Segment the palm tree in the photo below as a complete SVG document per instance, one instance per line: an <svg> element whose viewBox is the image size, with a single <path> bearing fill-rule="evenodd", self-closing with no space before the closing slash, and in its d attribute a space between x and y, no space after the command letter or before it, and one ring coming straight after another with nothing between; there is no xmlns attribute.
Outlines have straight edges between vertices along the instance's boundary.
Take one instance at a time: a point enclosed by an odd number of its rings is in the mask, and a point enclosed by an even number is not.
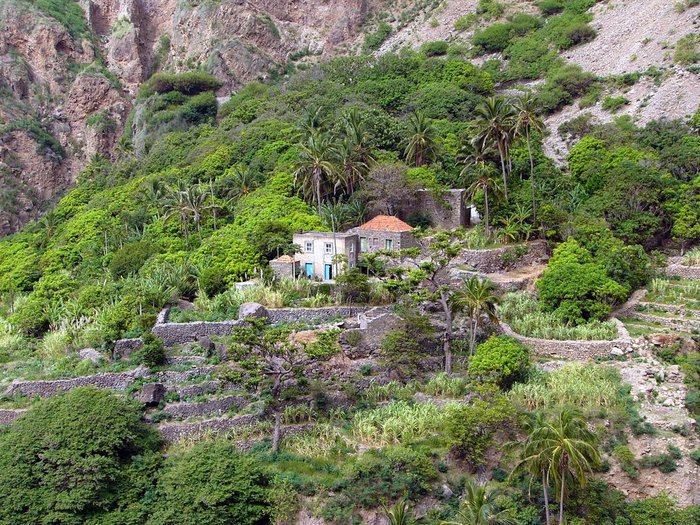
<svg viewBox="0 0 700 525"><path fill-rule="evenodd" d="M166 196L164 204L164 208L165 212L162 219L167 223L172 218L177 218L182 227L186 246L189 247L189 221L191 212L190 203L188 202L187 189L181 182L174 188L169 186L166 190Z"/></svg>
<svg viewBox="0 0 700 525"><path fill-rule="evenodd" d="M476 167L476 179L467 188L467 195L472 201L479 190L484 194L485 211L484 216L485 234L490 237L489 196L490 192L494 196L500 194L502 189L499 181L492 168L484 163Z"/></svg>
<svg viewBox="0 0 700 525"><path fill-rule="evenodd" d="M513 106L515 110L515 121L514 130L516 134L525 134L530 165L530 178L532 197L532 206L533 224L536 219L536 189L534 167L534 162L531 145L531 135L532 131L541 133L545 127L544 122L539 114L535 98L529 91L515 99Z"/></svg>
<svg viewBox="0 0 700 525"><path fill-rule="evenodd" d="M355 157L369 167L373 164L375 160L372 150L372 139L370 131L368 129L357 108L353 108L343 114L344 132L345 137L349 138L354 145Z"/></svg>
<svg viewBox="0 0 700 525"><path fill-rule="evenodd" d="M497 151L499 156L504 186L504 196L508 202L507 180L510 163L510 145L514 123L514 109L504 97L491 97L482 104L478 106L476 110L477 140L486 145L492 145Z"/></svg>
<svg viewBox="0 0 700 525"><path fill-rule="evenodd" d="M295 173L295 184L299 186L305 198L317 207L317 212L321 215L321 207L330 184L336 180L337 168L336 162L338 157L337 149L330 135L325 132L314 130L310 134L306 143L299 146L300 151Z"/></svg>
<svg viewBox="0 0 700 525"><path fill-rule="evenodd" d="M384 513L388 522L388 525L411 525L414 521L413 514L410 509L408 502L404 499L400 499L391 509L384 507Z"/></svg>
<svg viewBox="0 0 700 525"><path fill-rule="evenodd" d="M185 200L186 200L188 210L192 217L196 227L200 244L202 241L201 225L204 215L204 213L207 208L207 204L206 202L207 196L206 192L202 191L199 186L189 186L183 190Z"/></svg>
<svg viewBox="0 0 700 525"><path fill-rule="evenodd" d="M422 166L433 159L437 153L437 130L430 119L420 112L415 112L408 120L409 133L408 137L404 140L404 153L406 161L417 167Z"/></svg>
<svg viewBox="0 0 700 525"><path fill-rule="evenodd" d="M482 318L485 314L493 323L498 324L496 308L499 302L499 298L495 295L496 287L492 281L475 276L464 279L462 289L454 293L452 301L454 309L457 311L465 312L469 320L469 327L470 331L469 344L470 355L473 355L476 343L476 334L482 322Z"/></svg>
<svg viewBox="0 0 700 525"><path fill-rule="evenodd" d="M245 166L238 164L228 169L223 178L226 185L223 192L228 199L236 200L249 194L257 188L259 184L259 180L256 172L249 166Z"/></svg>
<svg viewBox="0 0 700 525"><path fill-rule="evenodd" d="M363 181L369 170L369 166L358 152L354 140L347 136L339 143L338 150L338 158L340 166L339 175L339 181L345 188L345 192L349 195L353 194L358 183Z"/></svg>
<svg viewBox="0 0 700 525"><path fill-rule="evenodd" d="M518 472L525 471L530 475L531 480L540 479L542 484L545 509L546 525L551 525L551 515L549 501L549 494L551 463L551 457L548 453L548 442L546 438L549 432L547 419L541 411L529 415L523 427L528 436L523 444L519 441L508 443L508 447L520 447L520 460L511 473L511 477Z"/></svg>
<svg viewBox="0 0 700 525"><path fill-rule="evenodd" d="M472 479L467 479L466 484L466 494L462 502L462 507L459 513L457 521L452 521L442 522L441 525L515 525L517 522L513 516L512 509L498 509L497 500L500 494L498 490L486 485L476 484Z"/></svg>
<svg viewBox="0 0 700 525"><path fill-rule="evenodd" d="M545 431L544 452L550 456L550 474L559 492L559 525L564 525L564 505L567 479L580 485L585 485L588 474L592 473L593 467L600 463L600 455L597 446L597 436L588 429L586 419L578 409L563 408L555 416L553 420L549 422Z"/></svg>

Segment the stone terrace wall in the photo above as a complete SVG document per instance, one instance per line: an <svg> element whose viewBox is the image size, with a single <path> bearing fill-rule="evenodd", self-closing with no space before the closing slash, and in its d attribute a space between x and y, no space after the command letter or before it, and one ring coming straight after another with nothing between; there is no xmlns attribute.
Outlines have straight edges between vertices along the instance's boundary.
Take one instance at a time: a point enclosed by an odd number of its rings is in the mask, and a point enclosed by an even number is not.
<svg viewBox="0 0 700 525"><path fill-rule="evenodd" d="M22 415L27 410L20 410L0 409L0 425L8 425L12 423Z"/></svg>
<svg viewBox="0 0 700 525"><path fill-rule="evenodd" d="M483 273L493 273L506 271L546 261L549 257L546 242L542 241L533 241L525 245L528 249L527 253L512 262L503 259L508 252L514 252L522 245L508 246L493 249L477 250L463 250L458 258L459 262L470 266Z"/></svg>
<svg viewBox="0 0 700 525"><path fill-rule="evenodd" d="M147 370L143 368L139 368L132 371L124 373L106 373L61 380L21 381L14 382L9 386L5 392L5 396L13 396L20 395L31 398L36 397L47 398L75 388L87 386L93 386L99 388L123 391L127 389L136 379L147 375Z"/></svg>
<svg viewBox="0 0 700 525"><path fill-rule="evenodd" d="M235 327L241 326L246 322L243 320L228 320L230 321L210 322L173 323L166 322L155 325L152 331L154 335L162 339L166 347L193 342L203 336L223 336L230 335ZM350 317L376 309L376 307L339 306L339 307L305 308L284 308L267 310L269 322L275 323L303 321L310 322L329 319ZM161 319L167 319L167 314L162 314Z"/></svg>
<svg viewBox="0 0 700 525"><path fill-rule="evenodd" d="M225 418L213 419L199 422L166 424L159 427L160 432L167 441L174 442L186 437L196 437L211 433L218 434L225 433L237 428L253 425L259 421L259 417L255 415L245 415L232 418Z"/></svg>
<svg viewBox="0 0 700 525"><path fill-rule="evenodd" d="M680 257L674 257L669 259L669 264L664 271L667 275L693 279L700 279L700 266L682 266Z"/></svg>
<svg viewBox="0 0 700 525"><path fill-rule="evenodd" d="M198 417L208 415L222 415L232 408L241 408L247 404L245 395L233 395L194 403L176 403L166 405L163 411L174 418L184 419L192 417Z"/></svg>
<svg viewBox="0 0 700 525"><path fill-rule="evenodd" d="M579 360L586 360L598 358L606 358L610 356L612 350L616 348L626 352L630 350L632 344L632 340L620 321L614 319L618 327L619 338L612 340L562 340L540 339L527 337L517 333L505 323L501 323L501 328L506 335L516 338L530 349L534 355Z"/></svg>

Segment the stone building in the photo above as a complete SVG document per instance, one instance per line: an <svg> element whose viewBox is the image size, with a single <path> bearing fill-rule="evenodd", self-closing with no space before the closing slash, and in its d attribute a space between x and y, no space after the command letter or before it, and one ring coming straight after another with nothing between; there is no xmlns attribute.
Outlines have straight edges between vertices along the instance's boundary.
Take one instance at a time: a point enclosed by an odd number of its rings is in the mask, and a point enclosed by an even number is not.
<svg viewBox="0 0 700 525"><path fill-rule="evenodd" d="M359 237L360 252L374 252L384 250L399 250L403 248L415 247L417 244L412 232L413 228L409 225L398 218L393 216L380 215L376 217L356 228L349 230Z"/></svg>
<svg viewBox="0 0 700 525"><path fill-rule="evenodd" d="M294 278L300 275L301 271L301 262L297 256L284 255L282 256L270 261L270 267L278 278Z"/></svg>
<svg viewBox="0 0 700 525"><path fill-rule="evenodd" d="M466 204L466 189L452 189L436 192L432 190L423 189L416 191L415 198L411 202L400 209L399 217L406 220L415 215L420 214L429 219L432 226L450 230L471 225L471 207Z"/></svg>
<svg viewBox="0 0 700 525"><path fill-rule="evenodd" d="M346 268L351 268L357 266L359 246L359 237L356 233L308 232L300 232L293 235L293 243L301 247L301 252L295 256L299 262L301 274L313 279L328 281L333 279Z"/></svg>

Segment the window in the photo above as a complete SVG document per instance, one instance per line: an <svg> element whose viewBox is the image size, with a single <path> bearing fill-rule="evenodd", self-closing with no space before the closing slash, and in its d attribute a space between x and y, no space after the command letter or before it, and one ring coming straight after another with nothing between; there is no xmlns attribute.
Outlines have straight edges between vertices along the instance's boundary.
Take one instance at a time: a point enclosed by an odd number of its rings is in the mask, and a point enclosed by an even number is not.
<svg viewBox="0 0 700 525"><path fill-rule="evenodd" d="M333 243L327 242L326 242L324 246L325 255L326 254L333 254Z"/></svg>
<svg viewBox="0 0 700 525"><path fill-rule="evenodd" d="M376 248L377 247L379 246L379 239L377 238L373 238L372 241L372 246Z"/></svg>
<svg viewBox="0 0 700 525"><path fill-rule="evenodd" d="M365 237L361 237L360 240L360 251L363 252L367 252L368 250L368 239Z"/></svg>
<svg viewBox="0 0 700 525"><path fill-rule="evenodd" d="M393 240L391 239L386 239L385 242L385 249L388 250L393 250Z"/></svg>
<svg viewBox="0 0 700 525"><path fill-rule="evenodd" d="M349 253L353 254L355 250L355 246L353 242L351 242L349 246Z"/></svg>
<svg viewBox="0 0 700 525"><path fill-rule="evenodd" d="M306 241L305 244L305 252L308 253L313 253L313 242L310 241Z"/></svg>

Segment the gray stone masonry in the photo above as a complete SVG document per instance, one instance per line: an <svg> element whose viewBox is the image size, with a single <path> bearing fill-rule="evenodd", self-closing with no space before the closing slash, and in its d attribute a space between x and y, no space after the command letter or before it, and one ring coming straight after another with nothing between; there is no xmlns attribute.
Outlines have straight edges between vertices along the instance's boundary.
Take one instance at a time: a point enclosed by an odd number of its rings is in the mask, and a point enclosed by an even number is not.
<svg viewBox="0 0 700 525"><path fill-rule="evenodd" d="M186 402L169 404L162 410L175 419L185 419L193 417L197 417L213 415L219 416L223 415L232 408L241 408L247 404L246 396L242 395L232 395L199 402L188 403Z"/></svg>
<svg viewBox="0 0 700 525"><path fill-rule="evenodd" d="M522 245L506 246L494 249L476 250L463 250L457 259L456 264L464 264L473 268L479 272L487 274L501 272L528 266L546 261L549 257L546 241L533 241ZM506 254L511 253L515 254L518 250L522 250L521 246L525 246L528 252L514 259Z"/></svg>
<svg viewBox="0 0 700 525"><path fill-rule="evenodd" d="M613 319L618 327L618 338L613 340L560 340L542 339L527 337L514 332L507 324L501 323L501 330L507 335L517 339L531 350L534 355L541 356L579 360L583 360L609 357L614 348L626 353L631 350L632 340L620 321Z"/></svg>
<svg viewBox="0 0 700 525"><path fill-rule="evenodd" d="M176 442L187 437L199 437L208 433L217 434L224 434L238 428L255 425L259 420L259 416L255 415L244 415L231 418L220 418L207 420L199 422L169 423L160 426L159 430L167 442Z"/></svg>
<svg viewBox="0 0 700 525"><path fill-rule="evenodd" d="M0 409L0 425L8 425L13 423L23 414L28 410L20 409L15 410L9 409Z"/></svg>
<svg viewBox="0 0 700 525"><path fill-rule="evenodd" d="M465 199L466 189L452 189L437 193L430 190L417 190L416 199L412 201L410 206L402 206L399 215L401 219L406 220L414 213L419 212L429 217L433 226L445 229L454 229L470 225L470 211L466 204Z"/></svg>
<svg viewBox="0 0 700 525"><path fill-rule="evenodd" d="M114 353L114 359L126 359L130 357L132 353L140 349L143 345L143 341L139 338L133 338L129 339L122 339L115 342Z"/></svg>
<svg viewBox="0 0 700 525"><path fill-rule="evenodd" d="M683 278L696 279L700 279L700 266L685 266L681 264L682 258L678 257L669 258L669 263L665 270L665 273L670 276L675 276Z"/></svg>
<svg viewBox="0 0 700 525"><path fill-rule="evenodd" d="M87 386L121 391L126 390L136 379L148 376L147 369L141 367L125 373L106 373L61 380L23 381L14 381L7 389L4 394L10 397L20 395L31 398L38 397L47 398L75 388Z"/></svg>

